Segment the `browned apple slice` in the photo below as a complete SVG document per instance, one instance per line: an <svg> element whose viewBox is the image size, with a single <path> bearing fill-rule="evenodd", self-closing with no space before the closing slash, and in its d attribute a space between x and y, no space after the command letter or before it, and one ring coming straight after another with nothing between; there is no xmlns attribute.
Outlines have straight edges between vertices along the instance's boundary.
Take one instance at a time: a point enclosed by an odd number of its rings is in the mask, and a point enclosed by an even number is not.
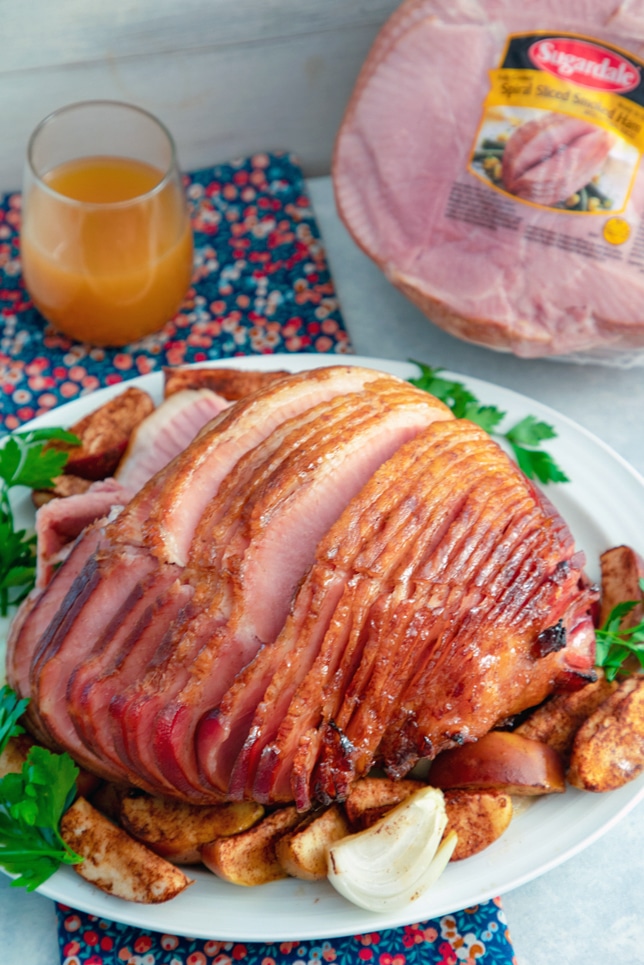
<svg viewBox="0 0 644 965"><path fill-rule="evenodd" d="M200 848L217 838L236 834L256 824L264 815L264 807L253 802L234 802L206 807L147 795L122 798L120 813L120 821L125 829L157 854L177 864L196 864L201 862Z"/></svg>
<svg viewBox="0 0 644 965"><path fill-rule="evenodd" d="M147 393L135 387L129 387L75 424L69 430L81 440L80 446L73 446L58 442L52 443L51 447L68 453L68 459L64 472L91 481L107 478L114 473L125 450L131 434L139 423L154 410L154 402Z"/></svg>
<svg viewBox="0 0 644 965"><path fill-rule="evenodd" d="M132 838L96 810L83 798L78 798L63 816L60 826L60 832L64 842L84 860L72 867L79 875L105 892L128 901L150 904L169 901L193 882L185 874Z"/></svg>
<svg viewBox="0 0 644 965"><path fill-rule="evenodd" d="M513 809L511 795L495 790L477 790L449 789L444 792L445 804L448 819L447 830L456 832L457 842L450 861L456 861L464 859L478 853L488 847L503 834L511 822Z"/></svg>
<svg viewBox="0 0 644 965"><path fill-rule="evenodd" d="M431 785L441 788L492 789L508 794L527 795L537 795L565 791L565 777L563 763L558 753L546 744L510 732L492 731L477 741L443 752L432 764L428 780Z"/></svg>
<svg viewBox="0 0 644 965"><path fill-rule="evenodd" d="M33 490L32 495L32 500L36 508L39 508L55 498L64 498L86 492L92 484L90 480L82 478L78 476L65 474L55 478L54 483L54 487L50 489L45 489Z"/></svg>
<svg viewBox="0 0 644 965"><path fill-rule="evenodd" d="M349 825L339 805L333 805L326 810L303 821L276 842L276 855L283 869L288 875L306 880L318 880L326 877L328 868L328 847L350 833Z"/></svg>
<svg viewBox="0 0 644 965"><path fill-rule="evenodd" d="M10 738L0 754L0 779L10 773L20 773L32 746L34 746L34 741L28 734L24 733Z"/></svg>
<svg viewBox="0 0 644 965"><path fill-rule="evenodd" d="M200 849L203 863L218 876L234 884L245 886L253 886L286 877L287 873L283 868L276 854L276 846L279 839L303 820L303 816L292 805L274 811L253 827L230 837L220 837Z"/></svg>
<svg viewBox="0 0 644 965"><path fill-rule="evenodd" d="M584 723L575 736L568 776L570 783L581 789L596 792L610 791L623 786L644 772L644 676L634 675L621 682L617 689Z"/></svg>
<svg viewBox="0 0 644 965"><path fill-rule="evenodd" d="M359 831L372 826L389 811L407 798L413 793L426 785L422 782L414 780L395 780L383 777L366 777L356 782L350 789L345 805L346 815L353 831Z"/></svg>
<svg viewBox="0 0 644 965"><path fill-rule="evenodd" d="M534 711L514 732L528 738L546 743L558 752L566 762L569 758L575 735L582 724L617 688L617 683L607 681L603 671L597 670L598 679L575 691L556 695Z"/></svg>

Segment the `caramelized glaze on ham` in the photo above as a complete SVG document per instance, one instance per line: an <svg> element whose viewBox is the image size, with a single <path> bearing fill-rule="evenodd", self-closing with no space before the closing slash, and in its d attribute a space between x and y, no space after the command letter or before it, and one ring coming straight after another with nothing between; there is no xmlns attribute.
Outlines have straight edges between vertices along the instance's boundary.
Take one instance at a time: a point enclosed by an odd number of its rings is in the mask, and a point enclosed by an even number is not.
<svg viewBox="0 0 644 965"><path fill-rule="evenodd" d="M217 415L186 449L154 476L113 521L98 520L86 529L48 585L26 601L14 624L9 647L9 680L21 696L31 696L30 723L37 735L101 776L199 804L247 797L269 804L295 800L300 808L345 796L351 783L379 760L393 776L402 776L418 759L487 732L497 721L590 674L594 658L586 614L594 595L582 579L583 561L562 518L482 429L453 417L445 405L398 379L361 368L337 366L276 380ZM566 645L557 649L543 644L555 624Z"/></svg>

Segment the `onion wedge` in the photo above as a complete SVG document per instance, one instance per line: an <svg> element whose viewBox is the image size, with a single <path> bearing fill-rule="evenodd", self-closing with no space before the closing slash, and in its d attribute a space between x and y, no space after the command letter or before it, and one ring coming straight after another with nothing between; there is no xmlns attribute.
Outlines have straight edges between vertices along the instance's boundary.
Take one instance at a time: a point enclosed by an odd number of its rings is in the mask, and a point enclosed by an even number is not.
<svg viewBox="0 0 644 965"><path fill-rule="evenodd" d="M420 897L438 878L446 866L456 845L457 835L452 831L442 838L448 821L442 791L429 787L417 791L368 829L342 839L331 846L328 852L328 878L335 889L351 902L365 909L378 912L401 907Z"/></svg>

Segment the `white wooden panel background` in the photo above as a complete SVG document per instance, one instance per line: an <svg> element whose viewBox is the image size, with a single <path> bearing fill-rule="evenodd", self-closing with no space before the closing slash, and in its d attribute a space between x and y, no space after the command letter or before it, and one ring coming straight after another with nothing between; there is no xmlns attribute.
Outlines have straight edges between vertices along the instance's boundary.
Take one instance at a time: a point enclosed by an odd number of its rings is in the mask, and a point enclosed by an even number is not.
<svg viewBox="0 0 644 965"><path fill-rule="evenodd" d="M398 4L398 0L107 0L0 0L2 55L0 59L0 190L19 188L26 141L35 124L50 111L75 100L110 98L136 103L158 115L174 133L183 168L194 168L258 150L285 148L298 154L307 175L327 174L335 134L360 67L382 23Z"/></svg>

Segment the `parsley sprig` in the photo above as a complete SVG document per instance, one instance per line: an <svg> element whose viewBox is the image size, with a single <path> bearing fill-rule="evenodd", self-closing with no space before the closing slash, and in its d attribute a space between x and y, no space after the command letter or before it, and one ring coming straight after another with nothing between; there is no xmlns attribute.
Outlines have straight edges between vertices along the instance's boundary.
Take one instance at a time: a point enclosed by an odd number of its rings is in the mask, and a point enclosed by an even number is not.
<svg viewBox="0 0 644 965"><path fill-rule="evenodd" d="M69 454L57 450L48 443L58 441L76 445L81 441L74 435L60 428L47 428L12 434L0 448L0 615L5 616L11 606L19 604L30 591L34 583L36 567L36 541L34 535L16 527L9 496L10 490L21 486L33 489L44 489L53 487L55 478L62 473Z"/></svg>
<svg viewBox="0 0 644 965"><path fill-rule="evenodd" d="M623 665L631 657L635 657L644 670L644 620L631 628L625 628L621 626L623 619L642 601L627 601L616 605L611 611L603 626L596 631L596 665L603 668L607 679L612 682L618 674L629 672ZM640 589L644 592L644 580L639 580Z"/></svg>
<svg viewBox="0 0 644 965"><path fill-rule="evenodd" d="M10 873L17 876L12 883L32 891L50 877L62 863L74 864L83 860L66 845L59 832L60 819L75 798L78 769L68 754L54 754L42 747L33 746L20 773L8 773L0 781L0 864ZM7 685L0 689L0 754L4 749L9 739L24 732L18 721L28 702L19 698Z"/></svg>
<svg viewBox="0 0 644 965"><path fill-rule="evenodd" d="M0 754L2 753L11 737L18 736L24 733L24 729L19 723L19 719L22 715L28 703L26 699L20 700L12 689L5 685L0 690Z"/></svg>
<svg viewBox="0 0 644 965"><path fill-rule="evenodd" d="M552 426L529 415L502 432L500 426L507 414L495 406L482 404L464 384L441 376L442 368L429 366L423 363L414 361L422 373L416 378L410 378L409 382L435 396L449 407L457 418L467 419L477 424L491 435L504 439L509 445L521 469L528 478L535 478L544 483L569 481L567 476L548 452L539 448L542 442L556 437L556 432Z"/></svg>
<svg viewBox="0 0 644 965"><path fill-rule="evenodd" d="M50 877L62 863L73 865L83 860L69 848L60 835L59 826L61 818L73 801L76 793L75 784L78 769L68 754L57 755L41 747L33 746L20 773L8 773L0 782L0 863L9 873L17 875L12 884L32 891Z"/></svg>

